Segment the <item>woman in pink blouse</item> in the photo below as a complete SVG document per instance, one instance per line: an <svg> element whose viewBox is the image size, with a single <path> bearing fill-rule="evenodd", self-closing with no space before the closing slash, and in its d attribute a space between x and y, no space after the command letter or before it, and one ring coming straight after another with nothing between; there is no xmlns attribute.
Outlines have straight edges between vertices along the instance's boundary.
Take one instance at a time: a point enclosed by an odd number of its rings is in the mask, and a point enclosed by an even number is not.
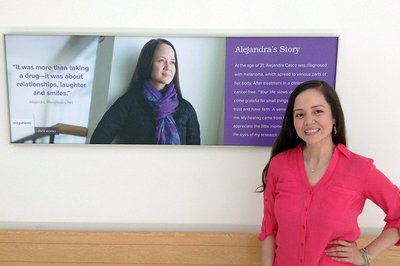
<svg viewBox="0 0 400 266"><path fill-rule="evenodd" d="M262 265L287 266L299 265L312 266L349 265L367 265L384 251L393 245L400 245L400 190L383 174L375 166L372 160L354 153L347 149L346 142L344 117L338 96L333 88L323 81L307 81L297 87L290 96L281 131L272 148L271 157L263 172L264 214L261 232L258 237L262 242ZM386 213L384 231L371 243L365 247L358 247L356 242L360 235L360 231L357 220L363 209L366 199L370 199Z"/></svg>

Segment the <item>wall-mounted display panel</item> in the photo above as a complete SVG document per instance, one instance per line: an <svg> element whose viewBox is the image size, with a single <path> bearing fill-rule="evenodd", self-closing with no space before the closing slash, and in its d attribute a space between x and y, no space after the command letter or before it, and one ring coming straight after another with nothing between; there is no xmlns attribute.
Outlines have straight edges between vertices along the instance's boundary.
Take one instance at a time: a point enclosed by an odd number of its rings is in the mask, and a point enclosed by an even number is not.
<svg viewBox="0 0 400 266"><path fill-rule="evenodd" d="M301 82L312 79L325 80L334 87L336 75L338 37L276 37L140 36L23 35L11 34L5 36L6 56L10 118L11 143L76 143L147 144L258 146L271 146L280 130L287 101L292 90Z"/></svg>

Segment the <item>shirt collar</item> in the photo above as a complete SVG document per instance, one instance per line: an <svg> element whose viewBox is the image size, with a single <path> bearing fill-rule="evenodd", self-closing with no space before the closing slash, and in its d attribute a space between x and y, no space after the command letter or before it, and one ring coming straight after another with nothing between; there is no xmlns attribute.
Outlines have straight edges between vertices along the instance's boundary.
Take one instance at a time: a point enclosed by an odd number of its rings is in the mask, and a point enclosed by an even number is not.
<svg viewBox="0 0 400 266"><path fill-rule="evenodd" d="M351 156L351 151L344 145L339 143L336 147L335 149L336 149L347 158L350 158ZM304 145L304 143L297 145L297 148L301 150L303 145Z"/></svg>
<svg viewBox="0 0 400 266"><path fill-rule="evenodd" d="M350 150L344 145L342 144L338 144L336 148L337 149L345 156L348 158L350 158L351 154Z"/></svg>

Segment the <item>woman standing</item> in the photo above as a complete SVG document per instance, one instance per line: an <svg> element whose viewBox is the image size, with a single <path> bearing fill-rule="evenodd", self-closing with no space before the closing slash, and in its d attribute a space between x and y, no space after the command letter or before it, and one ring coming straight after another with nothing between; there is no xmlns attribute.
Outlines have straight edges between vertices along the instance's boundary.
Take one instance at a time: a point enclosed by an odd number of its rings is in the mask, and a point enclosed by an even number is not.
<svg viewBox="0 0 400 266"><path fill-rule="evenodd" d="M346 146L344 115L336 92L324 81L309 81L301 84L294 90L289 99L281 131L272 149L271 157L263 172L264 214L261 232L258 237L262 242L262 265L279 266L295 265L318 266L341 265L367 265L384 251L395 244L400 246L400 191L389 179L376 168L372 160L351 152ZM357 220L363 209L366 199L370 199L386 213L386 224L381 234L366 247L357 247L356 242L360 235L360 231Z"/></svg>
<svg viewBox="0 0 400 266"><path fill-rule="evenodd" d="M116 101L104 115L92 135L90 143L108 143L145 144L200 144L200 129L196 113L192 105L182 97L179 80L178 62L174 45L165 39L152 39L143 46L128 91Z"/></svg>

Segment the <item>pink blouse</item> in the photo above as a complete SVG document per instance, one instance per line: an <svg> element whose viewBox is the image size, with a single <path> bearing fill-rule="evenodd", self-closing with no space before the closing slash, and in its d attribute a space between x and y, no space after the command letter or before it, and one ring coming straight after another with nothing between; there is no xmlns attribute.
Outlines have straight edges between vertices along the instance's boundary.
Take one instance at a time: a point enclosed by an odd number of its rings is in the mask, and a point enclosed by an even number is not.
<svg viewBox="0 0 400 266"><path fill-rule="evenodd" d="M393 228L400 229L400 190L383 174L374 165L372 160L356 154L350 151L343 145L339 144L336 148L327 171L317 184L312 188L308 182L304 166L302 146L280 153L271 160L267 177L267 185L264 194L264 216L259 240L263 240L269 235L273 235L276 241L275 266L301 265L312 266L347 265L349 264L336 262L324 253L330 241L338 239L354 242L360 237L360 230L356 220L363 210L366 199L370 199L386 213L386 224L384 229ZM396 245L400 245L399 241Z"/></svg>

